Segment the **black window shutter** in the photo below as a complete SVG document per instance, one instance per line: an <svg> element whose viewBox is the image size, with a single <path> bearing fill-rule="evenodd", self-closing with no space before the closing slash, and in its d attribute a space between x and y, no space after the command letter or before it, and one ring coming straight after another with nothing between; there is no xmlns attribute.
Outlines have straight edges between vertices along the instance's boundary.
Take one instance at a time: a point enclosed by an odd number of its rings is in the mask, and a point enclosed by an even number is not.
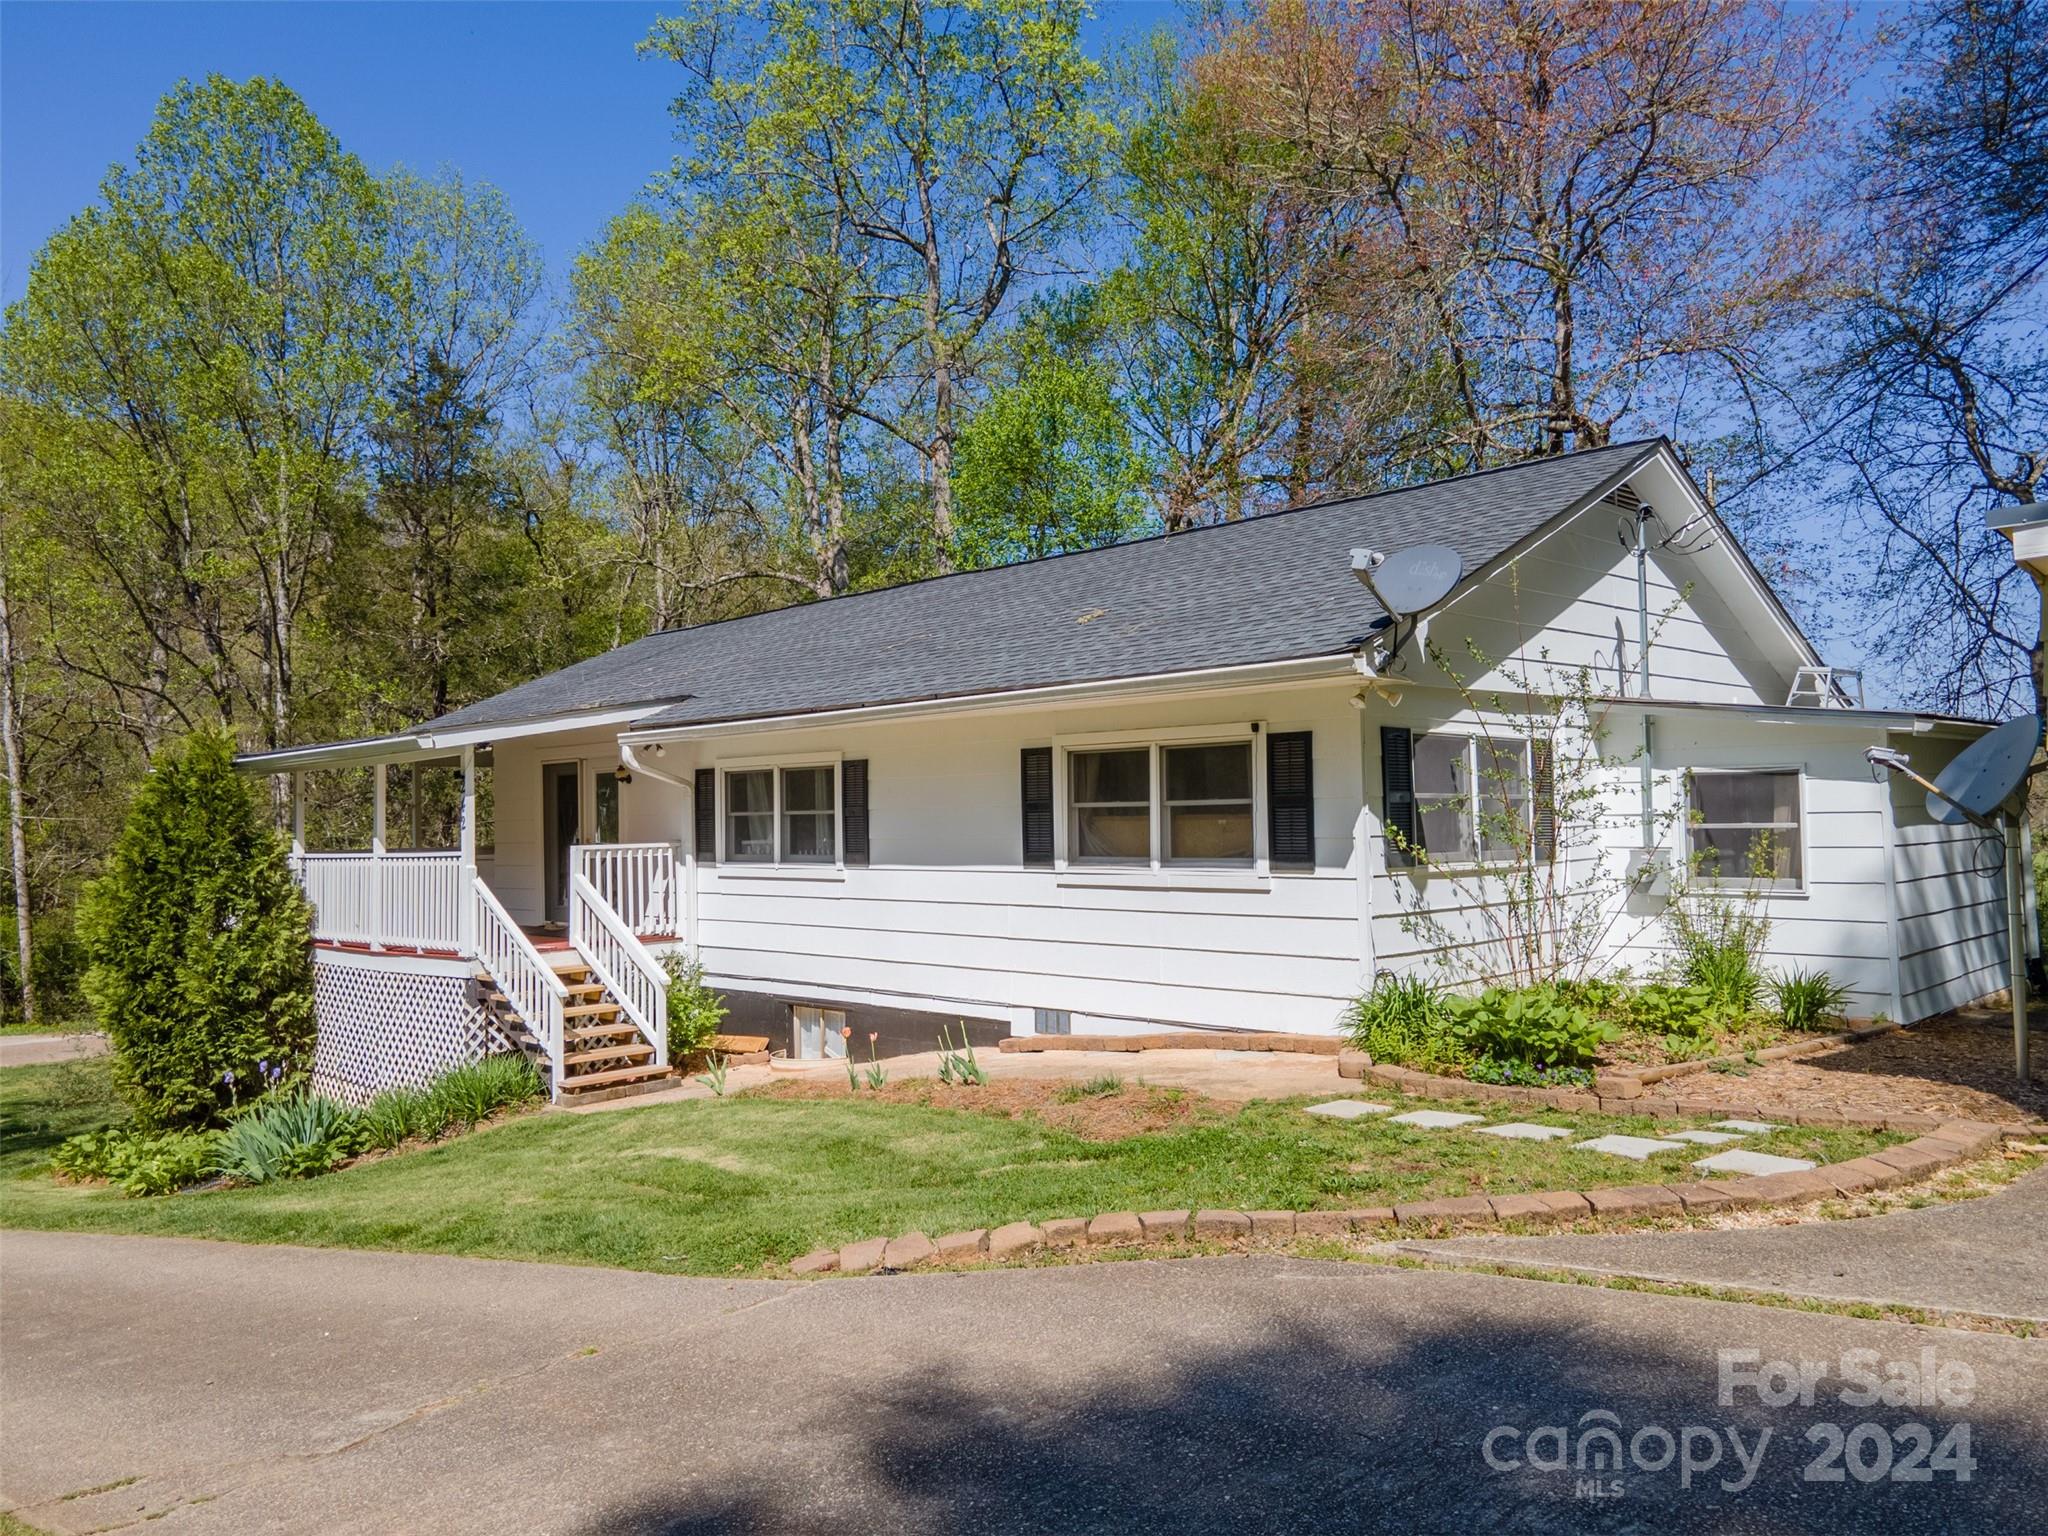
<svg viewBox="0 0 2048 1536"><path fill-rule="evenodd" d="M1313 815L1312 732L1271 733L1267 739L1267 792L1269 812L1269 856L1271 864L1313 868L1315 860Z"/></svg>
<svg viewBox="0 0 2048 1536"><path fill-rule="evenodd" d="M1554 766L1550 742L1532 743L1532 846L1536 861L1547 864L1556 860L1557 848Z"/></svg>
<svg viewBox="0 0 2048 1536"><path fill-rule="evenodd" d="M1052 865L1054 858L1054 805L1053 750L1048 746L1022 748L1021 753L1022 858L1025 865Z"/></svg>
<svg viewBox="0 0 2048 1536"><path fill-rule="evenodd" d="M694 777L694 840L698 862L716 862L715 836L716 822L716 769L698 768Z"/></svg>
<svg viewBox="0 0 2048 1536"><path fill-rule="evenodd" d="M1383 815L1385 828L1385 859L1389 867L1414 864L1413 849L1419 845L1413 776L1412 732L1406 727L1382 726Z"/></svg>
<svg viewBox="0 0 2048 1536"><path fill-rule="evenodd" d="M870 858L868 760L844 760L841 765L841 777L844 800L842 815L844 830L844 864L851 866L867 866Z"/></svg>

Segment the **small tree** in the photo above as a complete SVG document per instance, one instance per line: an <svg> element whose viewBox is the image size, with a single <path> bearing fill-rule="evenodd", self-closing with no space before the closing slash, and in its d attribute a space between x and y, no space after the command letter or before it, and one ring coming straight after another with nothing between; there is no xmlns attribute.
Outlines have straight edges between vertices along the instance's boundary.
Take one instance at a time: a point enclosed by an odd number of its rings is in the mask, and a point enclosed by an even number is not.
<svg viewBox="0 0 2048 1536"><path fill-rule="evenodd" d="M160 753L142 785L102 875L87 888L78 923L90 960L85 987L97 1018L113 1040L115 1080L146 1126L198 1126L213 1122L272 1075L289 1084L309 1071L315 1041L309 909L293 878L282 841L265 823L248 782L233 767L233 744L225 731L201 731Z"/></svg>

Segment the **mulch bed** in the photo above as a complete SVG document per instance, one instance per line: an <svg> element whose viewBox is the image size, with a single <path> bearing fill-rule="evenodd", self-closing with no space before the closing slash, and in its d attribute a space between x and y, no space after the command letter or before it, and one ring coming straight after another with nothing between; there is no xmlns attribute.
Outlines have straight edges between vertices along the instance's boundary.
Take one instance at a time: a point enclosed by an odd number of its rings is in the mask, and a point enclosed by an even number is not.
<svg viewBox="0 0 2048 1536"><path fill-rule="evenodd" d="M979 1086L950 1086L928 1077L892 1080L879 1090L850 1090L844 1079L820 1077L775 1081L746 1091L746 1097L800 1100L835 1099L964 1110L1009 1119L1031 1117L1088 1141L1109 1141L1196 1124L1232 1113L1239 1105L1192 1091L1126 1082L1116 1092L1079 1096L1076 1083L1033 1079L994 1080Z"/></svg>
<svg viewBox="0 0 2048 1536"><path fill-rule="evenodd" d="M2010 1012L1967 1008L1865 1041L1802 1057L1765 1063L1736 1072L1703 1071L1683 1078L1676 1090L1689 1099L1713 1099L1811 1110L1827 1108L1871 1112L1923 1112L1954 1118L1999 1122L2048 1117L2048 1009L2033 1016L2032 1081L2022 1088L2013 1072Z"/></svg>

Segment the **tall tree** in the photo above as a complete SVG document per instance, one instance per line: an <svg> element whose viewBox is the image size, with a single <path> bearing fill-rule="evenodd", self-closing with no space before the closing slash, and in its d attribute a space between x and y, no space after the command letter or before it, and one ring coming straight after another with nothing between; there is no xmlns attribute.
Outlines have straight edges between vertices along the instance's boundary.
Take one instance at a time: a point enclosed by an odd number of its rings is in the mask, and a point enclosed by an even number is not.
<svg viewBox="0 0 2048 1536"><path fill-rule="evenodd" d="M1228 34L1203 71L1248 127L1288 152L1283 174L1304 194L1361 205L1404 259L1404 276L1429 319L1459 406L1453 438L1475 464L1605 442L1623 418L1678 424L1684 397L1712 378L1738 383L1761 374L1770 339L1805 314L1824 252L1810 224L1778 194L1816 140L1833 95L1835 52L1822 19L1729 0L1664 0L1658 4L1533 0L1475 7L1448 0L1273 0L1251 24Z"/></svg>
<svg viewBox="0 0 2048 1536"><path fill-rule="evenodd" d="M2006 539L1987 530L1986 511L2040 498L2048 466L2048 93L2048 5L2041 0L1937 0L1916 10L1902 40L1900 86L1868 131L1843 186L1842 218L1853 236L1824 321L1801 354L1819 358L1790 389L1795 420L1753 501L1776 493L1787 459L1812 448L1831 469L1817 491L1831 530L1832 576L1856 595L1842 610L1872 618L1852 625L1867 654L1903 680L1918 704L2001 715L2016 706L2044 709L2044 605L2038 576L2014 566Z"/></svg>
<svg viewBox="0 0 2048 1536"><path fill-rule="evenodd" d="M681 65L692 84L673 104L685 150L680 172L687 182L761 188L783 206L829 210L834 248L864 277L856 300L905 329L906 360L893 398L861 409L915 454L928 483L932 563L949 569L954 537L954 462L983 343L1022 288L1066 265L1066 245L1084 223L1110 127L1092 105L1099 72L1079 46L1084 0L969 0L941 6L925 0L715 0L657 25L644 47Z"/></svg>

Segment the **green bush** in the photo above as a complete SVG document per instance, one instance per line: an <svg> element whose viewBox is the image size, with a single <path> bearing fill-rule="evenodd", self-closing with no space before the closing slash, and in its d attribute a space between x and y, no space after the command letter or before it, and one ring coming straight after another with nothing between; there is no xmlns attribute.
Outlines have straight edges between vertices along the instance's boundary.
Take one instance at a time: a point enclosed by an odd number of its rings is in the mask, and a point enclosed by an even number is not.
<svg viewBox="0 0 2048 1536"><path fill-rule="evenodd" d="M1770 985L1774 1003L1786 1028L1796 1030L1821 1030L1840 1019L1851 994L1848 988L1835 983L1825 970L1802 971L1795 970L1773 979Z"/></svg>
<svg viewBox="0 0 2048 1536"><path fill-rule="evenodd" d="M663 962L669 976L667 999L668 1052L670 1061L678 1061L690 1054L708 1049L728 1011L722 996L704 985L702 963L686 961L680 952L671 952Z"/></svg>
<svg viewBox="0 0 2048 1536"><path fill-rule="evenodd" d="M1559 998L1596 1015L1611 1014L1625 1009L1631 996L1626 971L1613 978L1590 977L1560 980L1553 984Z"/></svg>
<svg viewBox="0 0 2048 1536"><path fill-rule="evenodd" d="M79 911L78 928L91 962L84 985L98 1020L112 1038L114 1077L143 1127L201 1127L219 1122L271 1065L289 1086L304 1080L314 1048L309 910L289 870L284 843L262 820L249 782L233 768L233 745L224 732L203 730L159 755L138 791L102 875L89 886Z"/></svg>
<svg viewBox="0 0 2048 1536"><path fill-rule="evenodd" d="M1710 1036L1723 1021L1725 1015L1711 990L1701 985L1678 986L1655 982L1640 989L1628 1001L1624 1015L1631 1026L1644 1032L1663 1036L1668 1041L1696 1041Z"/></svg>
<svg viewBox="0 0 2048 1536"><path fill-rule="evenodd" d="M1555 985L1521 989L1489 988L1477 997L1451 997L1444 1000L1459 1039L1475 1057L1532 1068L1590 1067L1601 1046L1615 1038L1618 1031L1560 995Z"/></svg>
<svg viewBox="0 0 2048 1536"><path fill-rule="evenodd" d="M1454 1032L1446 1000L1423 979L1382 973L1369 991L1351 1003L1346 1029L1349 1043L1378 1062L1432 1070L1464 1065L1469 1055Z"/></svg>
<svg viewBox="0 0 2048 1536"><path fill-rule="evenodd" d="M440 1076L428 1088L426 1097L443 1115L444 1123L466 1131L502 1109L528 1103L541 1096L542 1084L536 1069L525 1056L515 1053L501 1053L458 1067Z"/></svg>
<svg viewBox="0 0 2048 1536"><path fill-rule="evenodd" d="M199 1181L211 1171L219 1133L168 1132L143 1133L122 1129L111 1129L77 1134L61 1144L51 1159L57 1171L75 1179L105 1179L131 1195L164 1195Z"/></svg>
<svg viewBox="0 0 2048 1536"><path fill-rule="evenodd" d="M264 1099L236 1117L218 1136L214 1158L215 1171L233 1179L253 1185L329 1172L361 1147L361 1131L355 1114L335 1100L316 1094L293 1092Z"/></svg>

